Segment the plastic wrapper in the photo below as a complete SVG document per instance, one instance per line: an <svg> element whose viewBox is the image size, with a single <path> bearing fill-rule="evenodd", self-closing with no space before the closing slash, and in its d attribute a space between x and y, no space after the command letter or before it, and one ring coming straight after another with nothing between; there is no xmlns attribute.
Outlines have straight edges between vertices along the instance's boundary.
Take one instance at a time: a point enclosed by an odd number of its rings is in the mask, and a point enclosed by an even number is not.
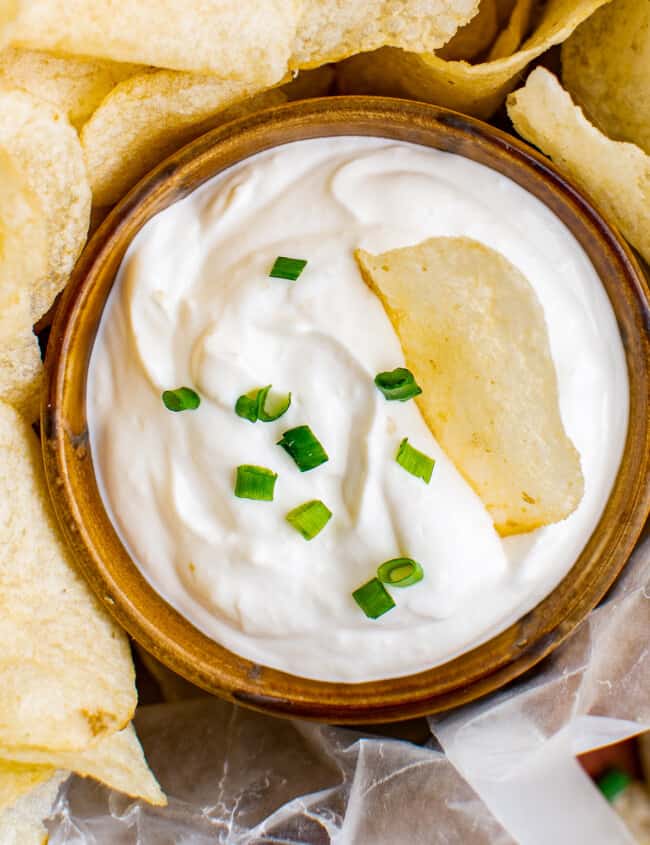
<svg viewBox="0 0 650 845"><path fill-rule="evenodd" d="M275 845L432 845L510 845L516 841L525 845L622 845L635 841L578 764L574 755L643 731L650 726L650 600L650 541L636 551L614 590L562 647L519 681L479 702L430 719L431 737L424 746L362 732L259 715L207 697L139 709L136 725L150 764L170 798L167 808L152 808L79 778L71 778L63 788L49 825L51 845Z"/></svg>

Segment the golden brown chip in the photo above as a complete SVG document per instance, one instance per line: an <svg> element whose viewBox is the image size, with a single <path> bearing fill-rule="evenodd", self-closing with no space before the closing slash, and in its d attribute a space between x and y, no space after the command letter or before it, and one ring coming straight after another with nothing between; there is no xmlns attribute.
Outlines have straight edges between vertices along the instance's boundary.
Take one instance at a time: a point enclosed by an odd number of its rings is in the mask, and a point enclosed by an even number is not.
<svg viewBox="0 0 650 845"><path fill-rule="evenodd" d="M401 341L405 358L423 392L416 400L434 436L485 504L500 535L526 532L566 518L578 505L584 490L579 455L564 430L560 415L557 382L543 310L530 283L517 268L497 251L466 237L439 237L374 256L360 249L355 254L365 281L378 294Z"/></svg>
<svg viewBox="0 0 650 845"><path fill-rule="evenodd" d="M284 75L297 23L299 8L298 0L175 0L119 0L92 0L30 0L22 4L11 38L13 46L150 65L165 68L215 74L224 79L238 79L262 87L273 84Z"/></svg>
<svg viewBox="0 0 650 845"><path fill-rule="evenodd" d="M580 27L562 47L562 81L574 100L596 126L613 139L635 143L650 155L650 4L645 0L616 0L600 10Z"/></svg>
<svg viewBox="0 0 650 845"><path fill-rule="evenodd" d="M596 204L650 263L650 157L636 145L612 140L602 133L587 120L580 108L576 106L553 74L542 68L537 68L529 77L524 87L511 94L508 100L508 112L518 132L552 158L558 168L594 198Z"/></svg>
<svg viewBox="0 0 650 845"><path fill-rule="evenodd" d="M22 797L11 807L0 813L0 842L4 845L45 845L48 839L47 831L43 822L51 813L54 804L61 784L68 776L68 772L57 772L51 774L48 778ZM0 766L0 779L2 774Z"/></svg>
<svg viewBox="0 0 650 845"><path fill-rule="evenodd" d="M479 0L378 0L359 0L345 4L339 0L304 0L292 56L290 62L290 68L309 68L328 62L332 62L387 45L409 50L434 50L442 46L477 13Z"/></svg>
<svg viewBox="0 0 650 845"><path fill-rule="evenodd" d="M218 123L225 109L258 93L258 88L245 83L220 80L216 77L167 71L156 71L135 76L118 85L106 99L83 129L81 137L95 205L104 206L117 202L145 173L171 153ZM286 95L262 93L254 109L286 99Z"/></svg>
<svg viewBox="0 0 650 845"><path fill-rule="evenodd" d="M81 751L129 723L136 704L133 668L127 638L97 602L75 567L70 551L61 538L47 495L38 441L29 424L9 406L0 402L0 524L3 530L0 551L0 736L1 756L6 759L23 750Z"/></svg>
<svg viewBox="0 0 650 845"><path fill-rule="evenodd" d="M136 798L140 798L154 805L165 805L166 799L148 766L133 726L128 727L103 739L86 750L71 752L34 749L13 749L11 763L24 766L23 777L27 781L27 767L41 767L46 771L56 769L67 770L85 777L90 777L116 790ZM2 761L2 753L0 749L0 764Z"/></svg>
<svg viewBox="0 0 650 845"><path fill-rule="evenodd" d="M38 341L32 330L31 292L41 281L46 271L48 254L45 221L35 197L28 188L24 179L13 166L9 157L0 148L0 279L0 399L12 404L32 420L37 418L42 366Z"/></svg>
<svg viewBox="0 0 650 845"><path fill-rule="evenodd" d="M469 22L459 29L450 41L441 48L435 51L437 56L449 61L455 61L459 60L470 61L487 49L496 36L498 27L498 18L496 0L481 0L478 13Z"/></svg>
<svg viewBox="0 0 650 845"><path fill-rule="evenodd" d="M0 53L0 83L26 91L38 98L47 101L65 114L72 125L79 129L87 120L116 84L144 69L139 65L58 56L44 52L9 48Z"/></svg>
<svg viewBox="0 0 650 845"><path fill-rule="evenodd" d="M482 118L490 117L502 103L507 93L516 85L520 75L530 62L551 47L564 41L580 23L608 0L549 0L535 30L518 51L510 56L486 63L471 65L465 62L449 62L431 53L413 53L387 48L368 55L353 57L339 67L339 86L346 93L375 93L424 100Z"/></svg>
<svg viewBox="0 0 650 845"><path fill-rule="evenodd" d="M4 149L15 168L25 180L45 217L49 252L47 273L32 290L31 311L33 322L48 310L56 295L64 286L85 241L89 223L91 199L82 152L77 134L61 111L24 91L0 88L0 149Z"/></svg>
<svg viewBox="0 0 650 845"><path fill-rule="evenodd" d="M50 778L54 774L55 768L46 766L26 764L0 759L0 818L4 810L12 806L24 795L32 791L42 783Z"/></svg>
<svg viewBox="0 0 650 845"><path fill-rule="evenodd" d="M534 0L517 0L506 26L499 34L491 48L487 58L489 62L510 56L518 50L529 30L535 5Z"/></svg>

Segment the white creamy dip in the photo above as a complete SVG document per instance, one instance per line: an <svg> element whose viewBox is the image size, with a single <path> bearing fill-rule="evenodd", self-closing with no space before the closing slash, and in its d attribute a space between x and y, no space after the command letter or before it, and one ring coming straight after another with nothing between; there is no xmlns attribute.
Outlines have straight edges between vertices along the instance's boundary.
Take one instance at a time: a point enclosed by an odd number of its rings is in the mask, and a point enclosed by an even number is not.
<svg viewBox="0 0 650 845"><path fill-rule="evenodd" d="M597 523L617 471L627 430L628 386L624 355L613 312L592 265L570 232L544 205L508 178L462 157L385 139L339 137L296 142L252 157L215 178L150 221L131 244L105 310L89 368L88 407L92 452L104 500L124 543L152 585L199 629L245 658L309 678L354 682L400 676L437 665L496 634L542 599L568 571ZM544 309L558 378L563 422L581 455L586 494L577 511L565 522L525 535L500 540L483 505L435 441L414 402L387 402L372 382L376 373L405 365L400 344L379 300L363 283L352 253L357 246L376 253L438 235L466 235L499 250L529 278ZM408 589L390 589L397 606L376 621L366 618L350 594L375 575L378 564L398 556L414 557L424 567L424 580ZM294 397L289 411L276 422L251 424L233 413L237 396L269 383ZM304 474L277 444L284 430L308 424L329 453L329 462ZM279 473L273 503L238 499L232 493L238 464L258 464ZM284 519L288 511L309 499L322 499L334 515L324 530L308 543ZM403 437L437 461L429 486L406 472L393 459ZM199 410L173 414L162 405L161 391L183 385L193 387L203 398ZM308 265L296 283L268 277L278 255L308 259Z"/></svg>

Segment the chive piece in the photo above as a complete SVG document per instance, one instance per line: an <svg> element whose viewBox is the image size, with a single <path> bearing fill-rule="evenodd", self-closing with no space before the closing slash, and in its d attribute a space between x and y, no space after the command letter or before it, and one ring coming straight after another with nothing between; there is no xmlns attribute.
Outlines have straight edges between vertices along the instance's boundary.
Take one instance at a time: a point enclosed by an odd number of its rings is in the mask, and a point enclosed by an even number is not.
<svg viewBox="0 0 650 845"><path fill-rule="evenodd" d="M291 281L296 281L299 277L307 264L307 260L279 256L277 257L269 274L272 278L279 278Z"/></svg>
<svg viewBox="0 0 650 845"><path fill-rule="evenodd" d="M254 397L247 395L241 395L237 400L235 407L235 411L237 415L254 423L258 420L258 411L257 392Z"/></svg>
<svg viewBox="0 0 650 845"><path fill-rule="evenodd" d="M398 558L389 560L380 565L377 571L377 577L382 582L397 587L405 587L410 586L422 580L424 576L423 570L419 563L412 559L408 558Z"/></svg>
<svg viewBox="0 0 650 845"><path fill-rule="evenodd" d="M307 425L302 425L284 432L281 440L277 442L293 459L301 472L306 472L328 461L328 456L320 442Z"/></svg>
<svg viewBox="0 0 650 845"><path fill-rule="evenodd" d="M199 396L193 389L186 387L180 387L173 390L167 390L162 393L162 400L166 408L171 411L176 412L187 410L194 410L198 408L201 401Z"/></svg>
<svg viewBox="0 0 650 845"><path fill-rule="evenodd" d="M265 422L271 422L276 420L285 414L291 404L291 393L289 392L286 396L275 398L271 403L267 402L268 395L272 385L269 385L259 390L257 396L257 416L260 421Z"/></svg>
<svg viewBox="0 0 650 845"><path fill-rule="evenodd" d="M376 619L396 606L392 598L383 585L377 578L373 578L352 593L353 598L368 618Z"/></svg>
<svg viewBox="0 0 650 845"><path fill-rule="evenodd" d="M277 478L277 473L263 467L251 465L241 465L237 467L236 483L234 492L236 497L265 501L272 501L274 497L274 488Z"/></svg>
<svg viewBox="0 0 650 845"><path fill-rule="evenodd" d="M258 420L265 422L271 422L281 417L288 409L291 403L291 392L284 397L275 398L270 404L267 400L272 385L268 385L263 388L250 392L239 397L235 405L235 411L237 415L254 423Z"/></svg>
<svg viewBox="0 0 650 845"><path fill-rule="evenodd" d="M632 779L628 773L618 768L609 768L597 781L597 785L600 791L609 802L613 802L629 785Z"/></svg>
<svg viewBox="0 0 650 845"><path fill-rule="evenodd" d="M312 500L306 502L290 511L286 516L286 520L308 541L312 539L321 532L331 518L332 513L321 500Z"/></svg>
<svg viewBox="0 0 650 845"><path fill-rule="evenodd" d="M396 457L396 461L409 473L421 479L427 484L430 482L433 469L436 461L414 448L408 442L408 438L404 438L400 443Z"/></svg>
<svg viewBox="0 0 650 845"><path fill-rule="evenodd" d="M387 400L391 400L406 401L422 393L422 391L410 370L400 367L388 372L382 372L377 375L374 380L375 384Z"/></svg>

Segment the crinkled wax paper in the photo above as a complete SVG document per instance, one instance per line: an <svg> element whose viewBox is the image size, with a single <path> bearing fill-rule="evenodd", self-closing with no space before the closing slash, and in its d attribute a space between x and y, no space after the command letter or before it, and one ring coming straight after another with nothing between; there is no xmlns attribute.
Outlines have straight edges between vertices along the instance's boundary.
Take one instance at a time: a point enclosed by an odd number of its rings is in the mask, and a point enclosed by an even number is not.
<svg viewBox="0 0 650 845"><path fill-rule="evenodd" d="M136 725L149 760L169 798L168 808L154 809L79 778L71 778L63 789L50 826L50 845L191 845L353 845L512 845L617 845L634 841L575 760L575 754L618 740L650 727L650 540L636 551L613 592L562 647L519 682L477 703L429 720L432 735L426 747L349 730L263 716L208 697L139 709Z"/></svg>

